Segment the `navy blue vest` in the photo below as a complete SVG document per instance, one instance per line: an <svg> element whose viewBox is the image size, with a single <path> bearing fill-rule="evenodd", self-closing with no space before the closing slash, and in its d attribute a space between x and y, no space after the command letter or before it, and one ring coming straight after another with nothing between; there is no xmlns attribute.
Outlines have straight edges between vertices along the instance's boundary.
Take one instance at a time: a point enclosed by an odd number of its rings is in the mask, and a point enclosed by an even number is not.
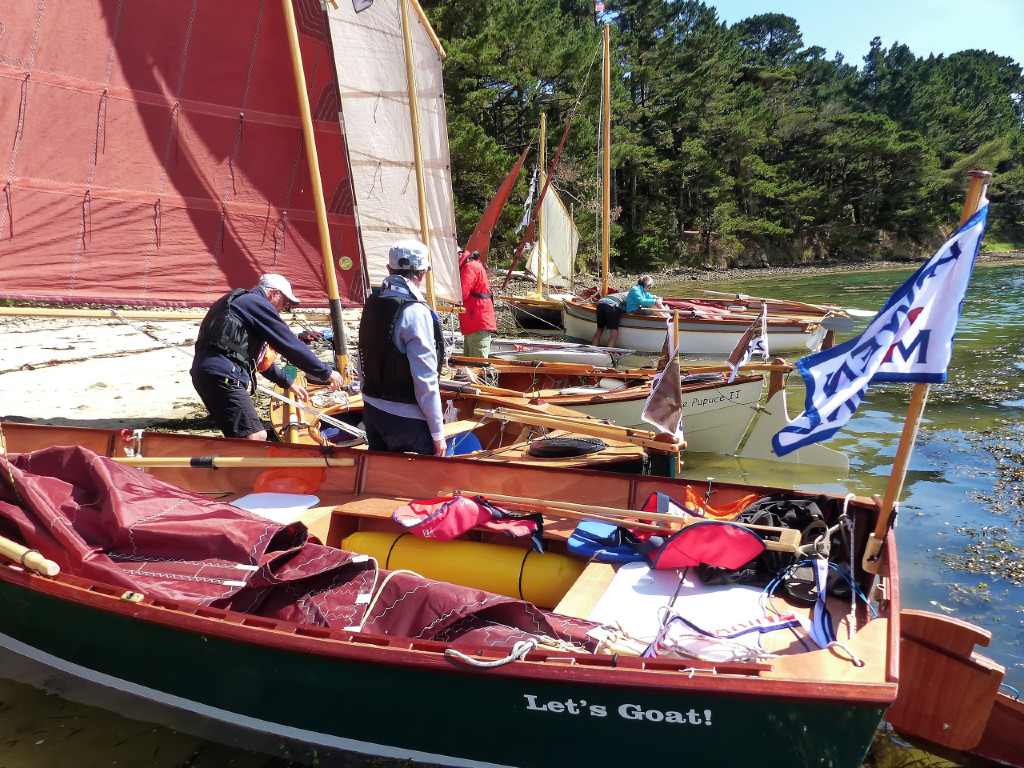
<svg viewBox="0 0 1024 768"><path fill-rule="evenodd" d="M394 342L394 329L396 323L407 306L419 302L413 297L373 294L367 300L363 309L359 332L359 356L363 379L363 394L394 402L417 403L411 369L407 355L400 352ZM439 321L434 318L433 325L439 375L444 362L444 347L443 332Z"/></svg>

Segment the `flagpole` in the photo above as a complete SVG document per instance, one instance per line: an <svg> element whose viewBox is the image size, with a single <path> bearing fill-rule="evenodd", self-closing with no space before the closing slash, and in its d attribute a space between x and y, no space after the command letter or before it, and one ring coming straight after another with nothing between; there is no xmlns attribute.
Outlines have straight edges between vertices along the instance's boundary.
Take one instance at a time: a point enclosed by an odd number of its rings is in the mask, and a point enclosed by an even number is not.
<svg viewBox="0 0 1024 768"><path fill-rule="evenodd" d="M875 528L868 540L862 562L864 569L872 573L878 573L880 569L880 557L884 540L890 526L894 524L895 503L901 495L911 455L930 390L930 383L917 383L914 387L890 476L881 505ZM970 183L958 228L964 225L977 210L991 173L986 171L969 171Z"/></svg>
<svg viewBox="0 0 1024 768"><path fill-rule="evenodd" d="M673 350L677 355L680 343L679 334L679 309L673 309ZM674 476L679 477L682 473L683 462L682 455L682 451L678 451L674 457L675 471Z"/></svg>

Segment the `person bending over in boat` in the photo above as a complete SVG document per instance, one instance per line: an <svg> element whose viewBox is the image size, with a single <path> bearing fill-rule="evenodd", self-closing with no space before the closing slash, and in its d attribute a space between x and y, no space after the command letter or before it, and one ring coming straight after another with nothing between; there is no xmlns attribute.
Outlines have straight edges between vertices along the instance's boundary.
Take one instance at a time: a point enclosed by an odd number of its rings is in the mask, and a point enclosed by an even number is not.
<svg viewBox="0 0 1024 768"><path fill-rule="evenodd" d="M497 330L496 318L490 284L486 269L480 261L479 252L462 249L459 260L462 292L465 311L459 315L460 329L464 339L463 353L468 357L485 358L489 356L492 333Z"/></svg>
<svg viewBox="0 0 1024 768"><path fill-rule="evenodd" d="M384 280L381 292L372 294L365 303L359 330L359 375L364 404L363 419L369 449L443 456L446 451L438 375L444 360L444 345L442 328L438 317L422 297L421 288L425 273L430 269L427 246L417 240L404 240L393 245L389 253L389 276Z"/></svg>
<svg viewBox="0 0 1024 768"><path fill-rule="evenodd" d="M291 330L280 316L282 310L298 303L288 280L278 274L264 274L254 288L234 290L214 302L201 324L195 347L194 360L190 371L194 387L210 413L225 436L261 440L267 440L267 433L250 395L250 389L254 392L257 363L267 352L268 346L316 380L329 383L332 389L338 389L344 383L340 374L318 358ZM309 394L281 367L273 362L259 372L294 398L306 402Z"/></svg>
<svg viewBox="0 0 1024 768"><path fill-rule="evenodd" d="M664 303L662 298L649 292L655 283L650 275L643 275L627 294L625 309L625 313L647 313L652 306L655 310L664 309Z"/></svg>
<svg viewBox="0 0 1024 768"><path fill-rule="evenodd" d="M610 293L596 303L596 320L597 328L591 344L598 347L605 329L609 329L609 336L608 347L615 347L619 332L619 320L626 302L627 292Z"/></svg>

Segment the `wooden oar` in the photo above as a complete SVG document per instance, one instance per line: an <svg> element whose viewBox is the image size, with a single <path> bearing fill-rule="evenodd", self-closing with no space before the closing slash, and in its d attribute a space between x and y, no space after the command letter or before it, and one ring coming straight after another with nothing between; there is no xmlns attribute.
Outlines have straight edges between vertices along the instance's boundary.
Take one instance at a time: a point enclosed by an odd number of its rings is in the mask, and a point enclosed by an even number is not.
<svg viewBox="0 0 1024 768"><path fill-rule="evenodd" d="M60 570L58 564L44 557L37 551L26 547L5 537L0 537L0 554L20 564L24 567L40 574L52 577L57 575Z"/></svg>
<svg viewBox="0 0 1024 768"><path fill-rule="evenodd" d="M676 442L672 436L655 434L654 432L616 426L612 424L580 418L574 418L539 413L511 408L495 408L493 409L474 409L474 416L543 427L624 442L667 453L676 453L686 447L684 442Z"/></svg>
<svg viewBox="0 0 1024 768"><path fill-rule="evenodd" d="M215 469L224 468L287 468L310 467L353 467L356 459L350 458L316 457L256 457L186 456L184 457L115 457L113 461L130 467L173 467Z"/></svg>
<svg viewBox="0 0 1024 768"><path fill-rule="evenodd" d="M682 527L714 519L688 515L677 515L631 510L595 505L561 502L467 490L453 490L449 495L481 496L494 503L522 510L578 519L594 519L607 522L615 522L631 528L639 526L625 520L634 519L659 521ZM796 552L801 542L801 532L795 529L725 521L759 533L777 535L779 540L766 540L766 547L774 551ZM664 527L650 526L643 529L667 532ZM438 495L447 495L447 491L440 491Z"/></svg>

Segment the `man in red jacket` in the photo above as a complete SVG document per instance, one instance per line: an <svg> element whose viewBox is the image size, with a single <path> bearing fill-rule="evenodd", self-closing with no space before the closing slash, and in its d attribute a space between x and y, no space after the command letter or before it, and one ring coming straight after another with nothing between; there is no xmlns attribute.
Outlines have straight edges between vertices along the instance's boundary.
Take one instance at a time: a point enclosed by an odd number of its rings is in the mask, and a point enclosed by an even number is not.
<svg viewBox="0 0 1024 768"><path fill-rule="evenodd" d="M488 275L486 270L479 259L479 252L463 249L460 253L460 266L461 284L465 311L459 315L461 331L464 337L463 354L468 357L485 358L489 356L492 333L497 330L495 313Z"/></svg>

